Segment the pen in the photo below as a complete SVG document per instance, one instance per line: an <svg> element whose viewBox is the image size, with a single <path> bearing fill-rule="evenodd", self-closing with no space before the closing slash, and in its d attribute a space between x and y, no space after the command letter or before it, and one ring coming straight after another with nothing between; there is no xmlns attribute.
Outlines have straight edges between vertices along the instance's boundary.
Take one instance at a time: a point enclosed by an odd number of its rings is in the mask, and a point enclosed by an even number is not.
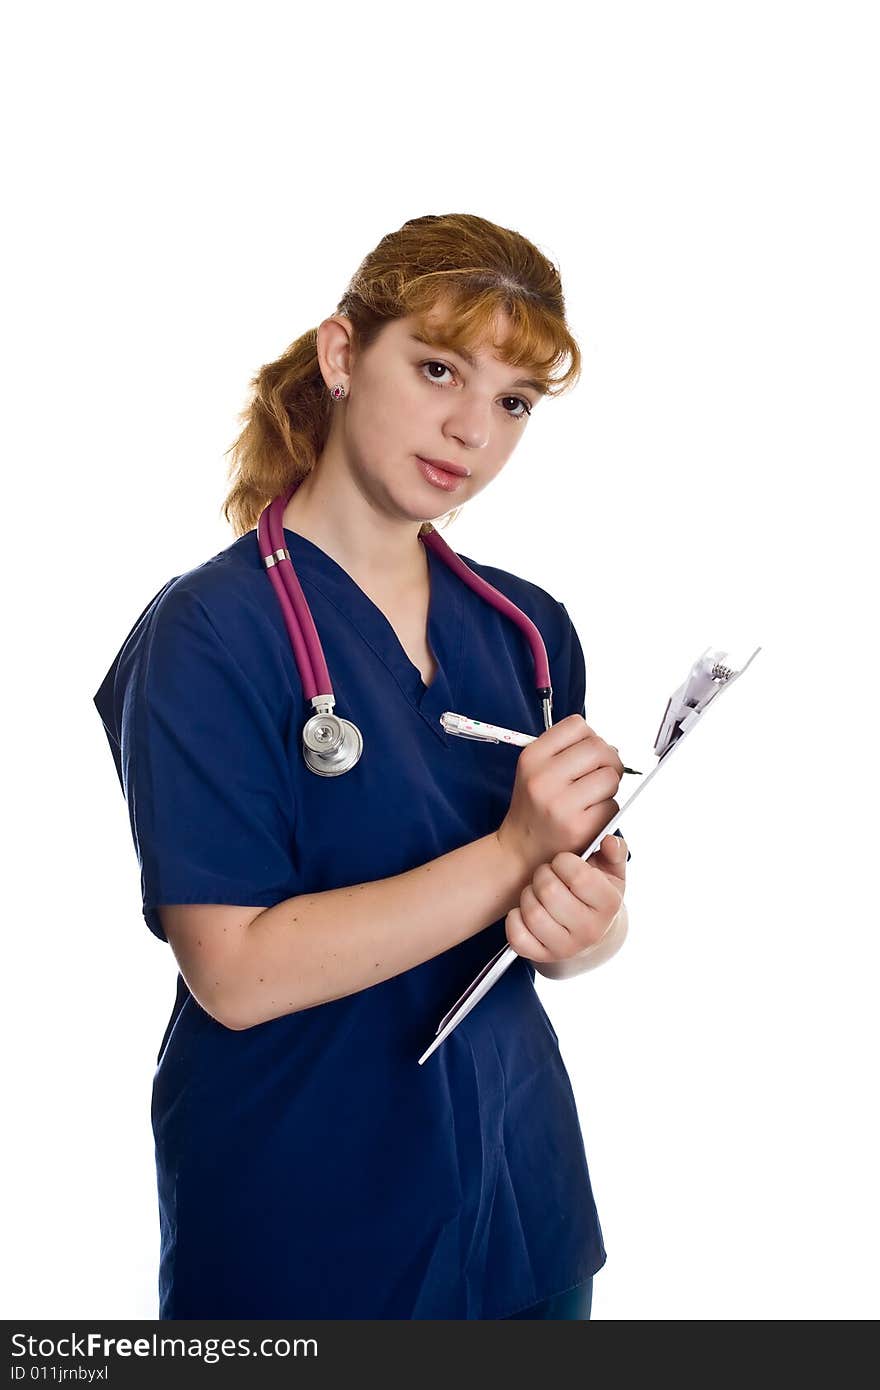
<svg viewBox="0 0 880 1390"><path fill-rule="evenodd" d="M505 743L516 746L523 747L535 740L536 736L490 724L459 714L446 711L440 717L440 722L445 731L454 735L486 742ZM643 775L638 771L624 766L623 772L635 775Z"/></svg>

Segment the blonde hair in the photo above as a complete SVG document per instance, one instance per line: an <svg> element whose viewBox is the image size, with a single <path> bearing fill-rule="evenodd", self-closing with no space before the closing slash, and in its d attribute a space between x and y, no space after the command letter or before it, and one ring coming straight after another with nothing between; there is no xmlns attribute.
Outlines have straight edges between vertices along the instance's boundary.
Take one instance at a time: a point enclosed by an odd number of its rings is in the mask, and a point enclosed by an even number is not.
<svg viewBox="0 0 880 1390"><path fill-rule="evenodd" d="M508 365L527 368L545 395L557 396L577 382L581 369L580 351L566 324L564 299L558 269L536 246L521 235L470 213L419 216L383 237L357 269L334 312L350 319L356 348L366 350L388 321L412 315L424 336L451 349L474 353L488 340L499 312L509 316L509 334L503 348L493 341L493 348ZM229 489L221 510L238 537L255 527L265 505L308 475L324 448L331 424L332 402L321 373L317 353L317 328L298 336L277 359L263 366L251 380L252 398L238 418L243 427L230 450ZM445 312L441 336L430 317L441 305ZM432 529L432 522L424 522L419 532ZM459 507L448 514L449 523L458 515Z"/></svg>

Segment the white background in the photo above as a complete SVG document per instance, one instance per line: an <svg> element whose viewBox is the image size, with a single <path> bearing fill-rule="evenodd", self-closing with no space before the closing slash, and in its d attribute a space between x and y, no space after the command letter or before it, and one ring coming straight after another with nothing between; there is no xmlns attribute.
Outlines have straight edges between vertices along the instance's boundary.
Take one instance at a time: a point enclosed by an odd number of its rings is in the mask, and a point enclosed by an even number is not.
<svg viewBox="0 0 880 1390"><path fill-rule="evenodd" d="M757 658L621 825L634 854L628 871L629 938L617 958L572 982L538 981L573 1079L609 1261L594 1282L595 1319L866 1319L878 1316L877 1250L875 785L878 262L876 6L851 3L613 3L569 9L528 5L207 5L172 5L29 5L8 21L2 92L6 137L5 312L5 826L6 1318L155 1318L158 1228L149 1105L153 1065L175 992L174 956L145 928L127 814L92 696L133 621L166 580L205 560L234 539L220 515L228 449L255 370L328 315L366 251L408 218L430 212L471 211L524 233L559 264L585 372L575 392L543 406L503 474L443 533L456 550L532 579L567 604L587 654L587 719L636 768L648 769L664 703L706 646Z"/></svg>

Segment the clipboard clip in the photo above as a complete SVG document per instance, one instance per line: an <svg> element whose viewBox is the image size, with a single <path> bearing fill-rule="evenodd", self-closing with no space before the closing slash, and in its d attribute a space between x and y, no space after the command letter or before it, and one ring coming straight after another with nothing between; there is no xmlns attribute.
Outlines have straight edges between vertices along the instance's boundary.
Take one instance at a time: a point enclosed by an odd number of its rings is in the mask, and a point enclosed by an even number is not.
<svg viewBox="0 0 880 1390"><path fill-rule="evenodd" d="M723 687L742 673L759 650L760 646L739 671L728 662L729 652L707 647L693 665L686 679L669 699L654 744L654 751L660 759L689 728Z"/></svg>

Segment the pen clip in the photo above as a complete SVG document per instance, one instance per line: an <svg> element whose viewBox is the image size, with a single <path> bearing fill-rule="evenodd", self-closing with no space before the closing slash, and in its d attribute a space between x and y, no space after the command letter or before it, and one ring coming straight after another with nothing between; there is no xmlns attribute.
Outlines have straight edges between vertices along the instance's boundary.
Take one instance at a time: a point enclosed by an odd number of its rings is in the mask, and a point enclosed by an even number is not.
<svg viewBox="0 0 880 1390"><path fill-rule="evenodd" d="M459 716L445 712L440 719L441 724L446 732L458 737L471 739L486 742L492 742L498 744L500 740L488 734L464 729L458 726Z"/></svg>

